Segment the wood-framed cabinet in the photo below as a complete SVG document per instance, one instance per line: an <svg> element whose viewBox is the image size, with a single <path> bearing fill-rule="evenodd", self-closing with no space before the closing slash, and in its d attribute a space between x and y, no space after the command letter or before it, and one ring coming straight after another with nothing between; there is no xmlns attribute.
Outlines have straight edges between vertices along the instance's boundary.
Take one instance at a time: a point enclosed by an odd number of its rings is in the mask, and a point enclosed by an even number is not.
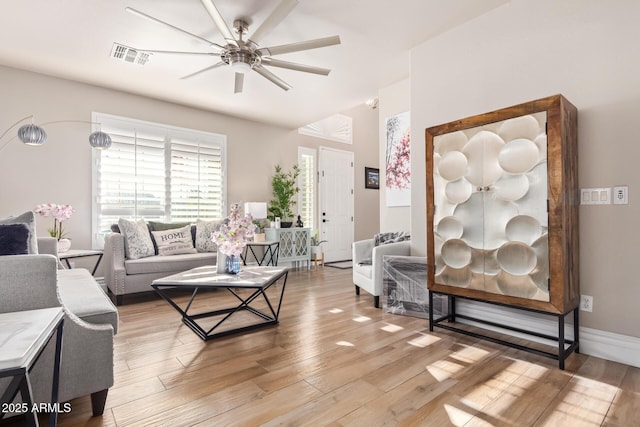
<svg viewBox="0 0 640 427"><path fill-rule="evenodd" d="M436 292L562 315L576 309L579 304L579 207L577 133L577 109L560 94L437 126L426 129L427 234L428 289Z"/></svg>

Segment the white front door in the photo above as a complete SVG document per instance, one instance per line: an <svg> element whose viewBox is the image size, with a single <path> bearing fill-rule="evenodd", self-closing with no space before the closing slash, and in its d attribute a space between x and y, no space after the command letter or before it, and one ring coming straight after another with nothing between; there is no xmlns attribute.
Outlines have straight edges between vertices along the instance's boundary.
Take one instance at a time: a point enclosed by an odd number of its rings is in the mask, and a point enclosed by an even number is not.
<svg viewBox="0 0 640 427"><path fill-rule="evenodd" d="M319 183L320 201L319 222L320 238L327 241L323 246L326 262L350 260L352 256L351 248L353 243L354 227L353 219L354 211L354 156L353 152L320 147L319 152Z"/></svg>

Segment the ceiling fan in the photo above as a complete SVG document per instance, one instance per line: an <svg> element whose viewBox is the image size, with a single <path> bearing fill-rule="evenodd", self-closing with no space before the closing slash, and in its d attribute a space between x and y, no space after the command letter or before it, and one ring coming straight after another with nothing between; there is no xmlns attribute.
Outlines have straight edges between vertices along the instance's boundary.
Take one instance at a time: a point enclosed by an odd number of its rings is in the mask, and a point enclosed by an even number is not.
<svg viewBox="0 0 640 427"><path fill-rule="evenodd" d="M195 52L141 49L132 48L140 52L170 54L218 56L221 61L181 78L186 79L217 68L228 66L235 70L235 80L234 93L241 93L243 89L244 75L252 70L284 90L288 90L292 87L264 66L276 67L328 76L331 70L323 68L274 59L272 56L330 46L340 44L340 36L334 36L315 39L276 46L266 47L259 47L260 41L282 21L292 10L297 4L298 0L282 0L279 4L249 38L244 39L248 31L248 24L246 19L236 19L233 24L233 28L237 36L233 34L212 0L199 0L202 4L225 41L224 45L218 44L163 21L133 8L127 6L126 11L171 29L206 44L217 52Z"/></svg>

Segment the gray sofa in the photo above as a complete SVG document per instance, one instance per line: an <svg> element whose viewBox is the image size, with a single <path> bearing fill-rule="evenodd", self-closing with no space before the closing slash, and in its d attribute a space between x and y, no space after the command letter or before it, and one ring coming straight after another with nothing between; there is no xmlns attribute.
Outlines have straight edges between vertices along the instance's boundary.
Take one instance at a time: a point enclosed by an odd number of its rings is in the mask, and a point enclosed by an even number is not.
<svg viewBox="0 0 640 427"><path fill-rule="evenodd" d="M84 269L58 270L57 241L52 238L38 238L38 254L0 256L0 313L12 312L62 306L65 312L63 335L63 346L60 371L59 401L64 402L83 396L91 395L93 413L98 416L103 412L108 390L114 384L113 357L113 339L118 327L118 311L90 273ZM51 394L52 371L55 342L53 339L49 344L32 370L31 377L34 402L49 402ZM0 395L6 387L6 382L0 382Z"/></svg>
<svg viewBox="0 0 640 427"><path fill-rule="evenodd" d="M123 304L125 295L143 292L148 292L153 290L150 285L153 280L197 267L217 264L217 254L213 252L186 254L163 256L157 255L134 260L126 259L125 255L124 236L119 233L113 232L105 235L104 253L102 261L106 285L115 298L117 305Z"/></svg>

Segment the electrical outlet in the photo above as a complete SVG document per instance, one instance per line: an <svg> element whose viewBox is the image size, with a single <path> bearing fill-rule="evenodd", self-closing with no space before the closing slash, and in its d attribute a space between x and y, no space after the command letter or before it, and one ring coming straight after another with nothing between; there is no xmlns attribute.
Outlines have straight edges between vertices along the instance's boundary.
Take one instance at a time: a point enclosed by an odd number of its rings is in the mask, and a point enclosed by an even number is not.
<svg viewBox="0 0 640 427"><path fill-rule="evenodd" d="M581 295L580 298L580 311L591 312L592 312L593 308L593 297L589 295Z"/></svg>
<svg viewBox="0 0 640 427"><path fill-rule="evenodd" d="M617 187L613 187L613 204L620 204L625 205L629 203L628 200L628 186L615 186Z"/></svg>

